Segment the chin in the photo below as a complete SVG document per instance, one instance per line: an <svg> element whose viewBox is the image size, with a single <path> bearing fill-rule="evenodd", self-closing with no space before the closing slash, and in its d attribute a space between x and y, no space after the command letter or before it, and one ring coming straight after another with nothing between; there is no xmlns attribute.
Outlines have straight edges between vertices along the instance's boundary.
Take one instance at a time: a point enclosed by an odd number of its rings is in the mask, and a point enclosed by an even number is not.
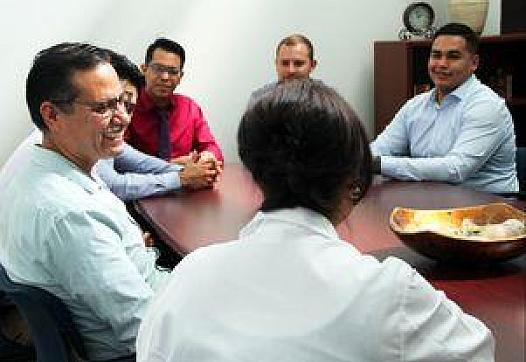
<svg viewBox="0 0 526 362"><path fill-rule="evenodd" d="M109 149L105 152L105 157L103 158L113 158L119 155L123 152L124 148L124 142L119 146L115 146Z"/></svg>

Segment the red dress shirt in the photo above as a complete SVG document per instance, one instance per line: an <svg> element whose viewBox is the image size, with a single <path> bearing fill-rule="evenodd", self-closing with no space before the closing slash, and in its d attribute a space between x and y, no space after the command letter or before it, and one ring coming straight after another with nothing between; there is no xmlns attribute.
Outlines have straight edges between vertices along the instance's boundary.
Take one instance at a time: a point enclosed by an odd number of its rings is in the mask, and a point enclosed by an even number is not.
<svg viewBox="0 0 526 362"><path fill-rule="evenodd" d="M223 155L216 141L211 133L206 120L199 105L188 97L178 94L173 94L170 99L171 101L171 107L169 111L169 121L171 148L171 158L188 155L191 151L195 150L199 152L208 151L214 154L217 160L223 161ZM158 112L152 99L143 88L140 94L138 101L133 114L131 122L127 130L126 138L128 143L143 152L154 156L158 156L159 144L159 117Z"/></svg>

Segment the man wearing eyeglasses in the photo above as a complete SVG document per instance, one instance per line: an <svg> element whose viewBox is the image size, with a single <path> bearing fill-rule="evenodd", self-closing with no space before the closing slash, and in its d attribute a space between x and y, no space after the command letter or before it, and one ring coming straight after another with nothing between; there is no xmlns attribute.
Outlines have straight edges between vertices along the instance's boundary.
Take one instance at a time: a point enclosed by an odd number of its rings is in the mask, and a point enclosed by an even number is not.
<svg viewBox="0 0 526 362"><path fill-rule="evenodd" d="M139 227L127 212L124 204L104 186L93 170L97 162L120 154L124 146L124 131L130 120L124 105L123 89L105 51L88 44L74 43L62 43L39 52L35 58L26 82L26 97L32 121L44 133L41 145L29 144L27 155L8 180L3 180L0 198L0 261L13 281L42 288L60 298L67 306L83 340L89 360L107 360L132 355L135 351L135 340L139 324L154 293L162 287L169 272L155 267L156 253L144 245L143 235Z"/></svg>
<svg viewBox="0 0 526 362"><path fill-rule="evenodd" d="M195 190L212 187L217 173L214 166L208 163L187 163L184 168L177 164L171 164L156 157L145 154L126 144L121 153L113 158L102 159L98 162L94 169L97 175L106 183L110 190L122 200L126 202L154 195L167 193L181 188ZM132 114L137 101L139 91L144 85L144 78L138 67L125 56L110 50L106 50L111 64L118 74L123 91L122 100L128 114ZM5 180L10 178L13 171L26 158L27 148L42 141L42 132L36 127L13 153L4 166L0 170L0 187ZM104 104L99 106L113 108L117 106L115 101L110 104Z"/></svg>
<svg viewBox="0 0 526 362"><path fill-rule="evenodd" d="M174 90L181 81L185 59L185 51L181 45L171 40L164 38L159 38L147 48L145 62L142 66L142 70L145 76L145 87L140 93L138 102L133 115L131 124L127 132L127 139L130 144L142 152L173 162L184 164L192 160L198 162L210 162L216 165L216 170L220 172L223 156L221 151L211 132L201 109L192 99L180 94L174 94Z"/></svg>

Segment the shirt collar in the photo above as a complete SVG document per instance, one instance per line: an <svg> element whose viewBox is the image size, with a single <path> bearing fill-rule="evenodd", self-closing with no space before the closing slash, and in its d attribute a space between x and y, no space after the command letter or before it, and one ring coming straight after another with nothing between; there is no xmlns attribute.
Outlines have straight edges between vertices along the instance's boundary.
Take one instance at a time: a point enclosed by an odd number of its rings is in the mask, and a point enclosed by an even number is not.
<svg viewBox="0 0 526 362"><path fill-rule="evenodd" d="M79 185L89 193L93 194L103 188L104 188L104 185L98 182L99 178L91 178L82 171L72 162L63 156L56 152L37 145L31 145L32 149L31 156L34 163L38 164L44 168L60 175Z"/></svg>
<svg viewBox="0 0 526 362"><path fill-rule="evenodd" d="M143 87L140 92L138 99L137 105L137 109L141 111L149 111L153 109L157 109L157 108L151 97L146 91L145 87ZM170 99L170 109L174 107L174 97L170 96L169 101Z"/></svg>
<svg viewBox="0 0 526 362"><path fill-rule="evenodd" d="M471 75L468 79L454 90L454 91L449 94L453 96L454 96L461 100L466 97L474 82L478 82L475 75Z"/></svg>
<svg viewBox="0 0 526 362"><path fill-rule="evenodd" d="M310 231L332 239L336 238L340 239L333 225L327 218L320 214L311 210L301 207L297 207L295 208L283 209L265 212L258 212L255 216L240 232L240 237L245 237L257 231L257 229L263 226L267 221L280 223L291 224L310 230Z"/></svg>
<svg viewBox="0 0 526 362"><path fill-rule="evenodd" d="M446 95L445 99L450 98L448 97L453 97L458 100L464 99L468 94L472 88L472 84L479 81L473 73L471 76L466 79L463 83L450 93ZM430 93L430 101L436 104L436 88L432 88L434 89Z"/></svg>

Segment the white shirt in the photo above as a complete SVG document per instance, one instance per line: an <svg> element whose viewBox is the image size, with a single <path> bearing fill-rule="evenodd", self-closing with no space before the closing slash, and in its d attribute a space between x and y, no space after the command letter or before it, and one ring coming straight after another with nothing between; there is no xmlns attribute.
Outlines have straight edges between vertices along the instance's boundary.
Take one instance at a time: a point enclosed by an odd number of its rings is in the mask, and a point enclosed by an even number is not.
<svg viewBox="0 0 526 362"><path fill-rule="evenodd" d="M408 101L395 116L393 120L371 145L372 154L381 156L381 174L403 180L426 181L437 181L457 183L486 192L518 192L515 158L516 150L513 120L504 100L489 88L481 83L474 75L445 97L440 105L436 102L436 90L421 94Z"/></svg>
<svg viewBox="0 0 526 362"><path fill-rule="evenodd" d="M494 342L489 330L477 319L462 312L459 307L441 292L436 290L405 262L395 258L389 258L381 263L372 257L362 255L350 244L339 239L335 229L326 218L309 210L297 208L258 214L241 232L239 240L201 248L185 257L172 273L167 287L154 298L140 327L137 342L137 361L197 361L201 362L244 361L336 362L349 361L494 361Z"/></svg>

